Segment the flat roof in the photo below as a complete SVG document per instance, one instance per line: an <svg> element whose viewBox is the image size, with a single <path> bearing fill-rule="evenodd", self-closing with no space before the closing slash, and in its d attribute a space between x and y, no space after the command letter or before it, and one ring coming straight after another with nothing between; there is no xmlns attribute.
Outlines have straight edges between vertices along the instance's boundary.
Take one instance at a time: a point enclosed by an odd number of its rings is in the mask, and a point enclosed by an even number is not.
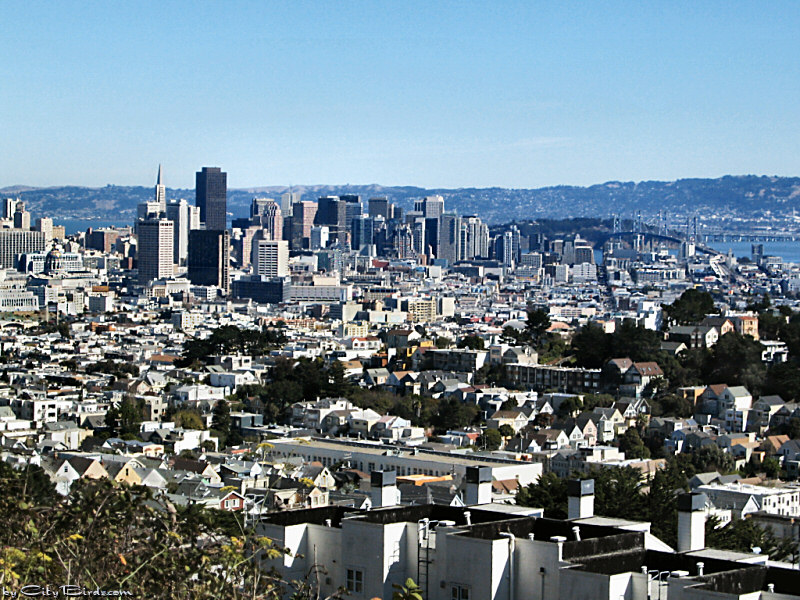
<svg viewBox="0 0 800 600"><path fill-rule="evenodd" d="M348 452L368 454L375 456L393 456L411 461L416 460L442 463L452 465L473 466L477 465L492 466L527 466L534 467L537 463L499 458L491 458L483 456L472 458L465 455L446 453L422 449L417 450L379 444L370 444L350 442L338 442L315 439L301 441L296 438L285 440L270 440L273 445L272 452L289 445L295 446L299 449L317 449L335 451L344 453Z"/></svg>

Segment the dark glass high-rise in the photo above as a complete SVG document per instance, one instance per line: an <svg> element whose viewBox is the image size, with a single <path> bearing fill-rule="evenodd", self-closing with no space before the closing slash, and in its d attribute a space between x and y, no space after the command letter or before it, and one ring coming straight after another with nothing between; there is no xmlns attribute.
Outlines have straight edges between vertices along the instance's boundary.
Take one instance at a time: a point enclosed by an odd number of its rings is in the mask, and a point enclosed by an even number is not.
<svg viewBox="0 0 800 600"><path fill-rule="evenodd" d="M196 173L196 204L200 209L200 220L206 224L206 230L213 231L221 231L227 229L227 173L221 171L220 167L203 167L201 171Z"/></svg>

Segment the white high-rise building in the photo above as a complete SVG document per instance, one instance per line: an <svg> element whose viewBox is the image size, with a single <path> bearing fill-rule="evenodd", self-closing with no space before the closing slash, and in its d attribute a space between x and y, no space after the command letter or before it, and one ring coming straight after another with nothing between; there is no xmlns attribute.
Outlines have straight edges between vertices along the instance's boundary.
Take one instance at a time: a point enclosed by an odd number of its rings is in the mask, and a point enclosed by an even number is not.
<svg viewBox="0 0 800 600"><path fill-rule="evenodd" d="M37 218L35 226L35 231L38 231L44 233L45 241L47 244L53 240L53 223L52 218L43 217L41 218Z"/></svg>
<svg viewBox="0 0 800 600"><path fill-rule="evenodd" d="M171 278L174 274L174 223L170 220L162 218L142 220L138 224L138 267L139 283L146 284L154 279Z"/></svg>
<svg viewBox="0 0 800 600"><path fill-rule="evenodd" d="M253 247L253 271L255 275L261 275L269 277L285 277L288 273L289 252L288 241L284 240L258 240Z"/></svg>
<svg viewBox="0 0 800 600"><path fill-rule="evenodd" d="M488 258L489 254L489 234L488 225L482 222L480 218L476 216L466 216L461 219L462 225L461 245L460 260L470 260L476 258Z"/></svg>
<svg viewBox="0 0 800 600"><path fill-rule="evenodd" d="M191 205L184 199L170 202L166 207L166 217L174 223L174 239L173 241L174 263L180 265L185 264L188 256L188 245L189 231L200 228L200 211L199 207Z"/></svg>

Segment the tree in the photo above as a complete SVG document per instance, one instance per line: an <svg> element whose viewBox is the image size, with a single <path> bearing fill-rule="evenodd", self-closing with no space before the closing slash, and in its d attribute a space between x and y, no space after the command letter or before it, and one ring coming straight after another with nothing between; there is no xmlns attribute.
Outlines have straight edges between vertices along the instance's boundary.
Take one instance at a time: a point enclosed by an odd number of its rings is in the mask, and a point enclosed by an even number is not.
<svg viewBox="0 0 800 600"><path fill-rule="evenodd" d="M715 312L713 297L707 292L691 288L685 291L680 297L671 304L663 307L665 313L669 322L682 325L698 323L708 315Z"/></svg>
<svg viewBox="0 0 800 600"><path fill-rule="evenodd" d="M696 472L705 472L716 471L722 474L732 473L734 469L734 461L732 456L714 444L710 444L702 447L691 454L691 460Z"/></svg>
<svg viewBox="0 0 800 600"><path fill-rule="evenodd" d="M780 333L787 320L785 315L779 314L775 314L770 311L766 311L759 313L758 327L760 339L769 340L775 340L779 339Z"/></svg>
<svg viewBox="0 0 800 600"><path fill-rule="evenodd" d="M601 326L589 321L573 336L572 343L572 349L576 359L577 365L586 368L600 368L604 366L612 356L612 336L606 334Z"/></svg>
<svg viewBox="0 0 800 600"><path fill-rule="evenodd" d="M276 600L285 597L307 600L319 597L314 578L290 581L262 568L261 559L278 560L285 552L247 527L235 513L205 509L197 505L177 508L164 498L154 496L149 488L120 486L108 480L80 480L75 482L69 496L64 499L48 489L30 486L31 469L16 470L0 464L0 486L5 491L0 500L0 517L5 525L0 531L0 577L5 588L17 588L32 581L57 582L88 589L125 590L135 597L165 600L176 598Z"/></svg>
<svg viewBox="0 0 800 600"><path fill-rule="evenodd" d="M107 411L105 420L113 435L119 436L127 434L138 435L142 418L142 408L136 400L127 396L117 405L112 407Z"/></svg>
<svg viewBox="0 0 800 600"><path fill-rule="evenodd" d="M230 408L226 400L220 400L214 405L211 429L216 431L220 440L221 445L224 447L231 432L231 427Z"/></svg>
<svg viewBox="0 0 800 600"><path fill-rule="evenodd" d="M800 418L792 417L789 422L787 430L787 434L791 439L795 440L800 439Z"/></svg>
<svg viewBox="0 0 800 600"><path fill-rule="evenodd" d="M503 424L498 428L499 434L505 438L509 438L515 436L515 431L511 426L507 424Z"/></svg>
<svg viewBox="0 0 800 600"><path fill-rule="evenodd" d="M661 348L662 336L658 332L648 329L641 325L625 320L611 335L611 358L617 358L628 357L635 362L646 361L658 361L662 355Z"/></svg>
<svg viewBox="0 0 800 600"><path fill-rule="evenodd" d="M648 520L651 524L653 534L666 543L674 547L677 542L677 525L678 521L677 498L678 494L688 490L688 478L694 475L695 470L688 456L681 454L669 458L665 467L658 470L651 481L649 491L646 497Z"/></svg>
<svg viewBox="0 0 800 600"><path fill-rule="evenodd" d="M626 430L619 438L619 449L624 452L626 458L650 458L650 451L645 445L636 429L631 427Z"/></svg>
<svg viewBox="0 0 800 600"><path fill-rule="evenodd" d="M484 449L492 451L497 450L502 446L503 440L502 434L496 429L491 428L485 430L479 439L479 446Z"/></svg>
<svg viewBox="0 0 800 600"><path fill-rule="evenodd" d="M710 517L706 522L706 545L709 547L732 550L747 553L752 553L754 548L759 548L761 553L767 555L773 560L781 560L792 557L797 550L796 545L791 539L787 538L777 540L771 530L762 527L749 518L737 519L720 528L718 518Z"/></svg>
<svg viewBox="0 0 800 600"><path fill-rule="evenodd" d="M466 348L474 350L483 350L485 346L484 338L476 335L469 335L461 338L456 346L459 348Z"/></svg>
<svg viewBox="0 0 800 600"><path fill-rule="evenodd" d="M521 506L544 508L544 517L556 519L565 519L567 515L567 491L566 480L559 478L553 471L541 475L537 482L521 487L517 495L516 503Z"/></svg>
<svg viewBox="0 0 800 600"><path fill-rule="evenodd" d="M766 374L766 369L761 360L763 346L757 341L748 336L744 336L736 332L731 331L722 336L712 349L707 380L724 382L729 385L743 385L751 392L758 393L764 385Z"/></svg>
<svg viewBox="0 0 800 600"><path fill-rule="evenodd" d="M800 366L794 359L773 365L767 372L764 386L763 393L767 395L778 395L787 401L797 401L800 397Z"/></svg>
<svg viewBox="0 0 800 600"><path fill-rule="evenodd" d="M762 463L762 467L767 477L773 479L777 479L780 473L780 462L776 457L772 456L767 456Z"/></svg>
<svg viewBox="0 0 800 600"><path fill-rule="evenodd" d="M177 427L181 427L187 429L201 430L205 428L201 416L197 412L189 410L183 410L176 413L173 417L173 419Z"/></svg>
<svg viewBox="0 0 800 600"><path fill-rule="evenodd" d="M470 425L477 418L478 411L476 407L472 405L466 405L453 398L454 399L443 399L439 402L438 409L438 415L435 416L434 422L440 431L446 431L447 429L464 427Z"/></svg>
<svg viewBox="0 0 800 600"><path fill-rule="evenodd" d="M437 349L445 349L449 348L452 344L452 339L442 336L437 336L435 341L435 345Z"/></svg>
<svg viewBox="0 0 800 600"><path fill-rule="evenodd" d="M579 396L568 396L561 401L557 410L558 416L564 418L573 416L583 408L583 403Z"/></svg>
<svg viewBox="0 0 800 600"><path fill-rule="evenodd" d="M526 332L533 341L538 341L550 326L551 322L548 314L545 310L539 309L532 309L527 311Z"/></svg>

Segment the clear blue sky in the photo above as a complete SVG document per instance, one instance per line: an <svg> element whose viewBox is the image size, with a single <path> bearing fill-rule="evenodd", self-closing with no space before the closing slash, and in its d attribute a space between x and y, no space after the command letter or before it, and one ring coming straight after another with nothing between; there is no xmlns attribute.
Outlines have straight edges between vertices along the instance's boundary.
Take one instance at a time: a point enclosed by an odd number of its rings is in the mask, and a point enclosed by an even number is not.
<svg viewBox="0 0 800 600"><path fill-rule="evenodd" d="M387 185L536 187L563 183L584 185L611 180L671 179L739 174L800 175L800 2L485 2L119 2L42 2L5 0L1 6L0 117L3 147L0 159L0 185L153 185L159 161L169 187L194 187L194 172L204 165L220 166L228 172L229 187L325 183L379 183Z"/></svg>

